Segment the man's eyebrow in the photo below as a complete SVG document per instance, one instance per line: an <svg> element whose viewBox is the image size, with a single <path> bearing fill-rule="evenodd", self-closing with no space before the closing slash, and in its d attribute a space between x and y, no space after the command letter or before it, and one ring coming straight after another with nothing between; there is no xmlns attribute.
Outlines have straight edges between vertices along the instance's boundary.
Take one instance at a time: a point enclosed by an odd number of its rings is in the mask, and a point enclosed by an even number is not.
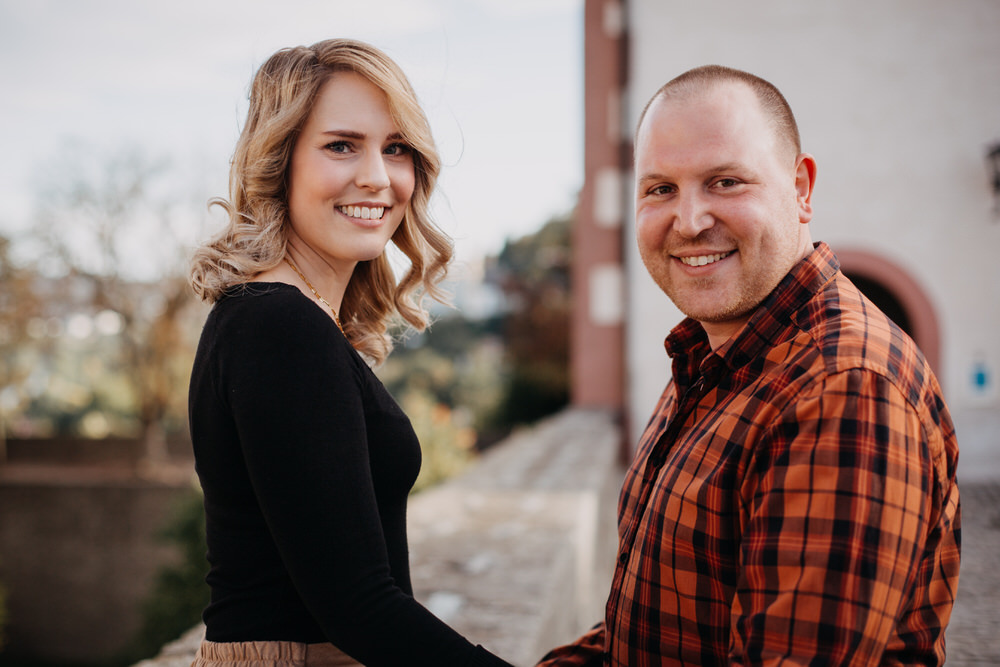
<svg viewBox="0 0 1000 667"><path fill-rule="evenodd" d="M733 162L728 162L712 166L702 171L699 175L703 178L725 173L742 172L748 171L745 166L739 163ZM672 178L658 172L652 172L642 175L637 179L637 183L641 184L653 181L671 181Z"/></svg>
<svg viewBox="0 0 1000 667"><path fill-rule="evenodd" d="M671 180L665 176L658 173L647 173L649 174L644 174L637 179L637 183L641 185L650 182L658 181Z"/></svg>
<svg viewBox="0 0 1000 667"><path fill-rule="evenodd" d="M743 170L742 166L736 163L722 163L711 168L705 171L704 176L728 172L739 171Z"/></svg>

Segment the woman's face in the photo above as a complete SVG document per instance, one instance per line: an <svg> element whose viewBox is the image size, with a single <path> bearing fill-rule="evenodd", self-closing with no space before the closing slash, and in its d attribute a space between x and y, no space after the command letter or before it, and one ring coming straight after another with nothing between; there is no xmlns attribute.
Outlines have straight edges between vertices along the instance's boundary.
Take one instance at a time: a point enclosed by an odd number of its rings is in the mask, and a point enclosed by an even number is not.
<svg viewBox="0 0 1000 667"><path fill-rule="evenodd" d="M313 108L294 146L289 170L288 203L290 226L289 243L301 252L312 253L336 271L352 271L357 262L374 259L380 255L400 223L414 190L415 180L412 150L403 140L390 114L385 93L362 76L349 72L337 72L321 87Z"/></svg>

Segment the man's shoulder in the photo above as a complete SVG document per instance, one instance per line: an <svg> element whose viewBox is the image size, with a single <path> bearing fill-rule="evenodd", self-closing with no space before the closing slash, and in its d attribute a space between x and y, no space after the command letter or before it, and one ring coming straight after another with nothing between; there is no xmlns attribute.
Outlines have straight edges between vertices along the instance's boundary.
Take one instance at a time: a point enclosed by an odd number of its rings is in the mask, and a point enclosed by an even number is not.
<svg viewBox="0 0 1000 667"><path fill-rule="evenodd" d="M830 374L856 370L873 373L884 377L894 385L913 403L921 402L921 395L927 391L929 382L936 385L932 371L925 357L911 337L876 306L844 275L838 272L831 281L810 300L796 315L796 325L816 354L823 373Z"/></svg>
<svg viewBox="0 0 1000 667"><path fill-rule="evenodd" d="M855 374L860 382L877 379L873 386L881 389L857 394L876 401L904 402L922 424L937 467L942 476L950 475L957 456L954 426L939 383L928 361L910 336L872 303L846 276L839 272L798 314L798 339L806 357L812 362L810 369L814 373L799 388L806 393L809 381L819 388L835 375Z"/></svg>

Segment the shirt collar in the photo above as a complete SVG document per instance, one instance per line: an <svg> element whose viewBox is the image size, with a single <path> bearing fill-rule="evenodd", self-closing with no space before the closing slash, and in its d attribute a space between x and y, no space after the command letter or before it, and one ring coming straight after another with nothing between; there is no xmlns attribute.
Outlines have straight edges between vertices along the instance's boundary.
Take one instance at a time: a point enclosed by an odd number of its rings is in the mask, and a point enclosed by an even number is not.
<svg viewBox="0 0 1000 667"><path fill-rule="evenodd" d="M814 243L814 250L795 265L757 309L743 328L713 353L702 324L690 318L685 319L671 331L665 342L666 353L673 359L674 380L683 386L696 374L706 371L723 363L733 369L741 367L761 354L763 349L774 344L793 321L794 314L800 309L826 284L831 280L840 268L837 258L825 242Z"/></svg>

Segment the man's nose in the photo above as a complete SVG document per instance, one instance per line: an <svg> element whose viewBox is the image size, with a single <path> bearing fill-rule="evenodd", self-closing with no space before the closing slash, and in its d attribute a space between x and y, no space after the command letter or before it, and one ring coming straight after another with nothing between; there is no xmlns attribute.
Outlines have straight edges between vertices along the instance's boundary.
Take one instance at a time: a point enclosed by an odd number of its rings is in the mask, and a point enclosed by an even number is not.
<svg viewBox="0 0 1000 667"><path fill-rule="evenodd" d="M683 236L691 238L696 237L702 232L714 225L715 219L711 213L705 197L700 192L680 193L674 226L675 231Z"/></svg>

